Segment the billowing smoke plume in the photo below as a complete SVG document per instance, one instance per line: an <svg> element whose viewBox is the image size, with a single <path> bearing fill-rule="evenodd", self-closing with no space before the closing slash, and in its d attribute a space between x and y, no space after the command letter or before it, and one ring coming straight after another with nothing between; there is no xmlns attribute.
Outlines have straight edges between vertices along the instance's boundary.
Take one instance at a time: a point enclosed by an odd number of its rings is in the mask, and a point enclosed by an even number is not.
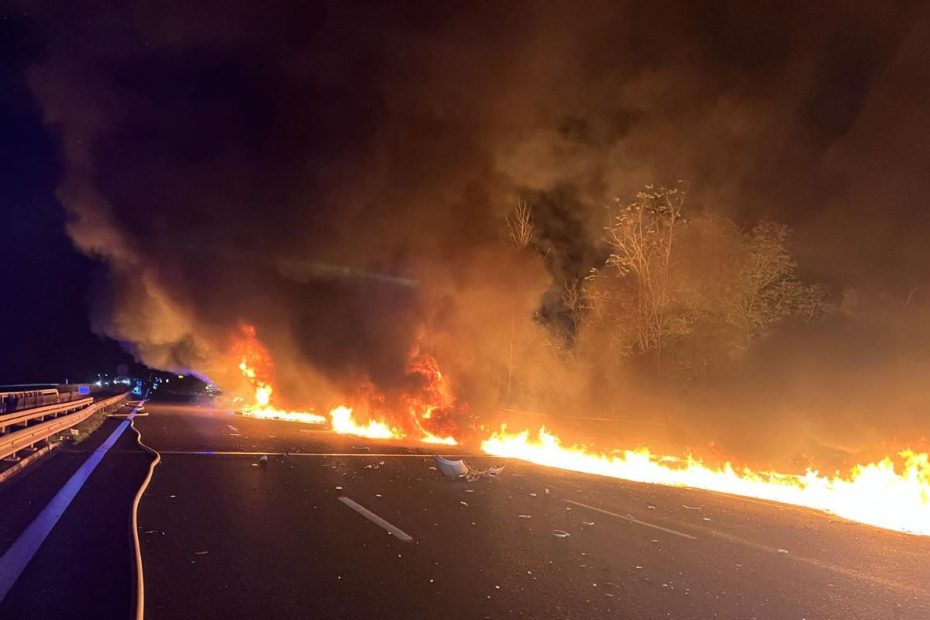
<svg viewBox="0 0 930 620"><path fill-rule="evenodd" d="M513 381L513 351L525 338L565 340L566 310L557 291L604 261L605 206L615 195L627 199L646 184L689 181L694 211L726 215L747 226L765 217L794 227L797 255L804 276L829 284L837 308L843 290L856 287L864 297L911 295L909 308L923 307L930 224L921 206L930 194L927 9L911 5L828 3L807 4L598 2L424 3L268 2L244 8L223 3L126 3L120 8L81 2L31 10L46 47L29 76L38 100L60 140L66 168L60 191L76 245L109 265L106 287L93 303L94 324L100 332L128 344L141 361L159 368L196 370L222 384L237 377L227 353L242 321L252 324L275 360L281 392L296 402L337 398L365 378L387 390L404 382L406 360L414 344L431 348L474 409L493 408ZM711 430L683 441L702 441L785 414L789 435L846 419L836 402L803 402L824 385L839 392L867 367L868 343L835 368L830 347L860 333L892 358L903 329L896 318L863 324L845 310L813 339L789 334L708 383L710 392L687 396L692 407L655 398L633 377L618 379L596 364L566 363L564 355L543 355L521 371L523 393L547 394L529 405L575 413L589 406L662 421L676 428L703 425ZM506 242L506 216L523 199L533 207L533 248L521 252ZM780 385L791 385L792 400L770 405ZM926 395L908 392L914 406L926 405ZM880 375L897 389L884 363Z"/></svg>

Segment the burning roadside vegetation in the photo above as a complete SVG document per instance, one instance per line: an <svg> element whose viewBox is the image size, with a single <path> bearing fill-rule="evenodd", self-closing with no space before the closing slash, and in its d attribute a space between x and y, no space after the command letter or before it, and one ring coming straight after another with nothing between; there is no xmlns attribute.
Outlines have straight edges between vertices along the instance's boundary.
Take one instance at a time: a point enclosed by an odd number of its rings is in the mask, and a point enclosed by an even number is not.
<svg viewBox="0 0 930 620"><path fill-rule="evenodd" d="M930 465L928 461L930 298L926 295L927 219L913 216L913 196L926 196L927 116L907 101L926 101L927 10L892 6L847 8L839 15L808 6L785 15L771 7L726 6L713 16L682 5L680 15L641 3L593 2L583 14L560 2L530 7L475 5L452 16L427 2L409 14L378 5L282 4L287 21L273 11L190 5L168 15L153 3L131 3L89 21L73 17L89 7L80 1L65 11L35 16L47 46L29 81L63 152L62 202L70 214L69 232L77 247L101 263L91 318L98 333L119 341L149 367L209 377L245 416L326 425L341 433L382 440L474 447L490 454L619 478L710 489L808 506L889 528L930 535Z"/></svg>

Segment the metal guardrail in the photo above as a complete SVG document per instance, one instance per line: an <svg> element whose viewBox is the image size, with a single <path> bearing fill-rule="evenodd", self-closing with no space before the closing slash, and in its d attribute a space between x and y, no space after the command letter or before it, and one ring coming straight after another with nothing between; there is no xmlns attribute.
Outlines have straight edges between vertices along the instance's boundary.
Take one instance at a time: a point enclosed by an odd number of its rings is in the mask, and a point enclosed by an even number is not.
<svg viewBox="0 0 930 620"><path fill-rule="evenodd" d="M50 415L56 415L79 409L89 405L93 402L93 397L87 397L83 399L61 403L29 408L17 411L4 415L0 415L0 432L3 432L6 427L25 423L36 418L44 417Z"/></svg>
<svg viewBox="0 0 930 620"><path fill-rule="evenodd" d="M56 433L73 426L83 421L99 410L115 405L128 397L128 392L96 402L76 412L56 418L52 420L31 426L21 430L0 436L0 459L6 458L20 451L48 438ZM67 403L73 406L75 403Z"/></svg>

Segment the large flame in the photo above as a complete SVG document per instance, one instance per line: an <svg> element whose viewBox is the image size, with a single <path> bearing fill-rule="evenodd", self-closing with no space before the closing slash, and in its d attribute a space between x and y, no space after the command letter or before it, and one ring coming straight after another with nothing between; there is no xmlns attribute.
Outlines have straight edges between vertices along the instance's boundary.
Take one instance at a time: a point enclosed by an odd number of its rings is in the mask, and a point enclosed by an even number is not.
<svg viewBox="0 0 930 620"><path fill-rule="evenodd" d="M534 436L528 431L509 433L504 425L481 443L482 451L492 455L519 459L545 466L639 482L702 489L817 509L858 522L915 534L930 535L930 455L906 450L891 458L852 467L846 475L825 475L810 469L800 475L733 467L729 462L717 467L704 464L700 459L690 456L683 458L653 455L648 449L602 452L580 445L564 445L558 436L541 427ZM400 440L439 445L457 446L466 408L458 402L448 378L440 370L436 359L417 348L411 352L407 369L407 383L398 393L386 395L369 382L362 382L353 398L354 406L340 405L330 410L328 418L311 411L301 412L285 411L272 406L273 389L269 379L274 375L271 359L250 326L242 326L242 337L236 347L239 369L254 391L254 402L242 410L246 416L319 424L329 422L334 433L383 440Z"/></svg>
<svg viewBox="0 0 930 620"><path fill-rule="evenodd" d="M316 424L324 424L328 421L326 417L310 411L291 411L280 409L272 405L271 398L274 391L269 379L273 372L273 365L269 354L258 340L253 326L244 324L240 326L241 336L234 347L240 356L238 368L254 391L253 403L241 408L241 414L250 417Z"/></svg>
<svg viewBox="0 0 930 620"><path fill-rule="evenodd" d="M854 466L845 478L839 475L825 476L814 470L798 475L753 471L746 468L738 470L728 463L719 468L709 467L696 458L659 457L644 449L610 454L599 453L582 446L564 446L557 436L542 428L532 438L529 431L509 434L505 426L482 443L482 449L489 454L519 459L546 466L640 482L694 488L768 500L825 511L848 519L884 528L930 536L930 455L906 450L899 454L904 466L899 470L891 458L868 464Z"/></svg>
<svg viewBox="0 0 930 620"><path fill-rule="evenodd" d="M273 371L273 363L269 354L258 338L254 326L242 323L239 327L240 332L232 347L234 353L238 358L238 369L254 391L252 403L241 408L241 414L251 417L317 424L330 423L334 433L377 439L407 439L429 444L453 446L458 443L451 433L464 408L457 404L453 390L446 377L441 372L435 359L416 348L411 352L407 373L410 386L396 399L405 413L396 423L388 421L392 408L386 405L387 397L369 382L363 382L355 398L365 407L352 407L342 404L330 410L329 418L311 411L286 411L273 406L271 400L274 390L270 382ZM365 409L364 423L357 416L357 409Z"/></svg>
<svg viewBox="0 0 930 620"><path fill-rule="evenodd" d="M333 431L339 434L346 434L375 439L400 439L404 437L398 430L391 427L385 422L370 419L366 424L360 424L353 417L353 410L345 406L339 406L331 411L330 415Z"/></svg>
<svg viewBox="0 0 930 620"><path fill-rule="evenodd" d="M240 363L239 367L244 376L248 378L254 387L254 404L248 405L242 408L241 412L244 416L266 419L271 419L314 424L324 424L328 421L326 417L313 412L299 411L291 411L280 409L271 405L271 397L273 393L273 389L271 385L257 379L255 369L248 366L244 358Z"/></svg>

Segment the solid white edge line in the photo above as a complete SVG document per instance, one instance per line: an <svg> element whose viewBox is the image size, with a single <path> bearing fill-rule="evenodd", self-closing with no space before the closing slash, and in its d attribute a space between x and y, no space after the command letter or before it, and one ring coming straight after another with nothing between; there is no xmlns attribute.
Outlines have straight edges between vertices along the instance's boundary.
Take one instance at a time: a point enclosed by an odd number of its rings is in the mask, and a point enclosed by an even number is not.
<svg viewBox="0 0 930 620"><path fill-rule="evenodd" d="M119 439L129 424L125 419L107 437L102 444L92 451L87 459L81 463L77 469L26 527L7 550L0 557L0 603L6 597L67 510L84 485L111 448Z"/></svg>
<svg viewBox="0 0 930 620"><path fill-rule="evenodd" d="M408 543L413 541L413 538L408 534L353 500L345 496L339 496L337 499L354 510L358 513L382 528L399 540Z"/></svg>
<svg viewBox="0 0 930 620"><path fill-rule="evenodd" d="M564 499L563 501L574 505L615 517L642 526L651 528L691 540L698 540L695 536L661 526L646 522L627 515L623 515L568 499Z"/></svg>

